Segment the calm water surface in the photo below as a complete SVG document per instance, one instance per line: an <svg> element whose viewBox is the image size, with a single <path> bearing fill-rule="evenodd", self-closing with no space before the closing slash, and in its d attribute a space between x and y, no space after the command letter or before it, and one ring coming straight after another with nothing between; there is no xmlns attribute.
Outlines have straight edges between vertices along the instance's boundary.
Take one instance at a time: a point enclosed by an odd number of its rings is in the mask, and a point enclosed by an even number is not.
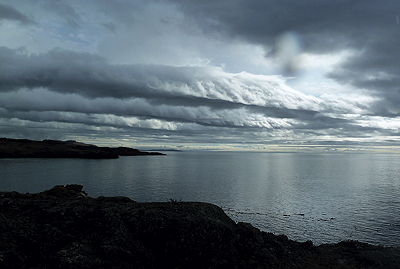
<svg viewBox="0 0 400 269"><path fill-rule="evenodd" d="M48 189L58 184L82 184L91 197L125 195L137 201L167 201L171 199L186 201L201 201L214 203L220 206L236 221L248 222L265 231L288 235L290 239L303 241L311 239L315 244L328 243L349 239L388 246L400 246L400 155L372 154L314 154L268 153L198 152L172 152L165 156L146 156L124 157L114 160L56 159L0 159L0 191L38 192Z"/></svg>

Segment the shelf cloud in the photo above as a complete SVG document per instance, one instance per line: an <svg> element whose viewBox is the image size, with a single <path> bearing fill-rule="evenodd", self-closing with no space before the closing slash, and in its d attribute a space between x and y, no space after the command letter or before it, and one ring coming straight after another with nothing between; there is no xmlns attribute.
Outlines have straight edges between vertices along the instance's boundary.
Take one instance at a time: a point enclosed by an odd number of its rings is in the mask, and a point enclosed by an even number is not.
<svg viewBox="0 0 400 269"><path fill-rule="evenodd" d="M364 1L240 1L181 1L177 0L127 1L39 1L35 4L5 0L0 7L0 134L5 137L40 139L73 139L100 144L121 144L145 148L159 145L175 147L262 150L374 150L397 150L400 124L400 78L399 13L400 7L398 1L386 1L385 5Z"/></svg>

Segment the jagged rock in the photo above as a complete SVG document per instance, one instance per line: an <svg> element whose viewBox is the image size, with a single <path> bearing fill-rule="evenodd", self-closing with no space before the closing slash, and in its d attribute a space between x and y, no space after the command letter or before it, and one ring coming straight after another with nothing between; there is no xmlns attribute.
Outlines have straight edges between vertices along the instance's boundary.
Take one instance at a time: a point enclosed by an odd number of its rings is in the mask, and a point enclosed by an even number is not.
<svg viewBox="0 0 400 269"><path fill-rule="evenodd" d="M284 235L276 236L270 233L263 232L247 223L235 223L218 207L213 204L193 202L138 203L126 197L87 197L80 185L58 186L37 194L22 194L15 192L0 192L0 268L196 268L399 268L399 249L378 247L356 242L344 242L333 245L314 246L310 241L302 243L290 240Z"/></svg>
<svg viewBox="0 0 400 269"><path fill-rule="evenodd" d="M57 185L51 189L43 192L39 193L39 196L44 197L48 197L50 196L58 198L67 197L87 197L87 193L83 191L82 192L83 187L82 185L74 184L64 186L62 185Z"/></svg>

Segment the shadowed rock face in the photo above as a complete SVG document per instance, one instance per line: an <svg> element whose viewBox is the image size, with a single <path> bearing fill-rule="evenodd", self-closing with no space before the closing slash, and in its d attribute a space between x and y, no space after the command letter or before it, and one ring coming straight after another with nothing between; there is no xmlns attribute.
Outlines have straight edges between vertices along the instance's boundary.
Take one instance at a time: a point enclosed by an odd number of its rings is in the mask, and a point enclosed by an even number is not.
<svg viewBox="0 0 400 269"><path fill-rule="evenodd" d="M63 141L51 140L35 141L23 139L14 139L0 138L0 158L79 158L102 159L108 159L117 158L121 156L156 155L166 155L158 152L143 152L136 149L125 147L112 148L108 147L99 147L74 141Z"/></svg>
<svg viewBox="0 0 400 269"><path fill-rule="evenodd" d="M139 203L125 197L107 197L89 198L80 185L57 186L39 194L22 194L15 192L0 192L0 268L399 268L399 249L378 247L351 241L331 245L313 246L312 242L301 243L289 240L285 235L278 236L263 232L246 223L235 223L218 207L209 203L187 202Z"/></svg>

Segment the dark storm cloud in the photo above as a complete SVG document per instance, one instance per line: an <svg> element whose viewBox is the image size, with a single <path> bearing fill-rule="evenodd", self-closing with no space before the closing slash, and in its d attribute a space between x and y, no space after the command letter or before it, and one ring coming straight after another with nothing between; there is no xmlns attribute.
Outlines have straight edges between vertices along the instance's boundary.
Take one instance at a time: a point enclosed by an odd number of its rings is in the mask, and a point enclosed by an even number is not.
<svg viewBox="0 0 400 269"><path fill-rule="evenodd" d="M36 2L4 0L5 5L0 3L0 35L4 43L0 50L0 134L31 138L92 137L121 139L127 138L145 143L218 143L244 145L296 144L329 146L345 144L356 145L361 142L393 140L399 134L400 70L399 60L400 8L398 1L372 1L216 0L210 1L181 0L87 1L41 0ZM288 47L280 44L289 41L289 54L304 57L305 73L309 86L283 76L300 76L297 57L283 57L281 68L277 60Z"/></svg>
<svg viewBox="0 0 400 269"><path fill-rule="evenodd" d="M145 72L138 66L124 67L126 66L114 66L107 63L102 58L92 54L56 49L45 54L38 54L29 56L23 53L2 47L0 51L1 66L0 91L11 91L24 87L28 88L45 87L51 90L63 93L76 93L83 96L92 98L107 97L121 98L138 97L150 97L155 95L152 89L144 84L144 80Z"/></svg>
<svg viewBox="0 0 400 269"><path fill-rule="evenodd" d="M174 67L150 65L113 65L108 63L100 57L90 54L57 49L44 54L27 55L21 51L8 49L3 47L0 51L0 59L2 63L0 67L0 91L13 91L22 88L34 88L43 87L56 92L77 94L89 98L96 98L109 97L122 99L131 98L144 98L155 104L162 104L192 106L206 106L218 109L231 109L243 107L261 106L264 111L281 117L293 117L294 113L287 109L287 104L293 108L299 107L305 111L307 107L318 106L322 104L320 100L301 94L290 89L283 89L283 81L275 80L257 82L251 79L257 79L245 74L234 75L225 73L219 69L203 67ZM280 91L285 94L285 98L281 99ZM304 114L300 109L295 113ZM278 115L281 107L283 115Z"/></svg>
<svg viewBox="0 0 400 269"><path fill-rule="evenodd" d="M301 127L292 120L301 121L303 129L320 129L343 127L351 121L320 115L321 111L332 109L330 104L294 91L286 87L278 80L273 79L257 81L257 77L245 73L236 75L225 73L218 69L202 67L173 67L150 65L112 65L96 55L56 49L47 53L27 55L24 51L0 48L0 89L3 93L0 104L5 110L2 114L3 118L17 118L21 120L84 124L92 126L113 126L117 128L138 128L147 125L160 124L169 128L167 123L174 123L173 128L191 129L190 124L207 127L244 128L250 129L259 128L274 129ZM161 123L149 123L148 119L158 119ZM139 119L132 122L128 117L135 117ZM85 115L98 115L93 118Z"/></svg>
<svg viewBox="0 0 400 269"><path fill-rule="evenodd" d="M23 14L16 9L10 6L6 5L4 5L0 3L0 21L4 19L6 20L10 20L17 21L24 24L35 24L35 22L27 17L27 16Z"/></svg>
<svg viewBox="0 0 400 269"><path fill-rule="evenodd" d="M302 49L306 52L326 54L346 50L351 50L355 54L330 73L329 77L341 83L374 91L377 96L381 96L384 100L376 104L376 107L389 107L382 111L376 110L376 113L385 114L398 114L400 110L397 105L400 100L400 19L400 2L392 0L383 2L377 1L349 1L345 0L333 1L257 0L239 1L196 1L170 0L179 6L183 12L199 21L206 31L217 32L230 36L238 36L266 47L266 51L274 51L274 40L281 34L287 32L295 32L301 37Z"/></svg>
<svg viewBox="0 0 400 269"><path fill-rule="evenodd" d="M366 39L373 34L381 33L386 36L396 25L396 16L398 16L400 5L398 1L385 1L385 5L376 1L348 1L344 0L332 1L322 1L308 0L304 1L288 0L249 0L245 1L237 0L227 2L223 0L210 1L170 0L170 2L178 4L185 13L202 22L202 26L210 31L217 31L231 35L244 37L251 41L268 46L272 40L280 34L289 31L294 31L304 36L305 51L329 52L333 49L340 49L351 46L359 46L365 43Z"/></svg>
<svg viewBox="0 0 400 269"><path fill-rule="evenodd" d="M378 39L382 37L377 36L373 43L368 46L357 55L352 57L329 74L330 77L344 84L349 84L361 88L367 89L377 96L383 98L377 102L374 106L373 112L379 115L386 116L398 116L400 113L400 108L398 105L400 101L400 43L399 38L400 34L400 24L397 29L390 34L392 35L381 40Z"/></svg>

